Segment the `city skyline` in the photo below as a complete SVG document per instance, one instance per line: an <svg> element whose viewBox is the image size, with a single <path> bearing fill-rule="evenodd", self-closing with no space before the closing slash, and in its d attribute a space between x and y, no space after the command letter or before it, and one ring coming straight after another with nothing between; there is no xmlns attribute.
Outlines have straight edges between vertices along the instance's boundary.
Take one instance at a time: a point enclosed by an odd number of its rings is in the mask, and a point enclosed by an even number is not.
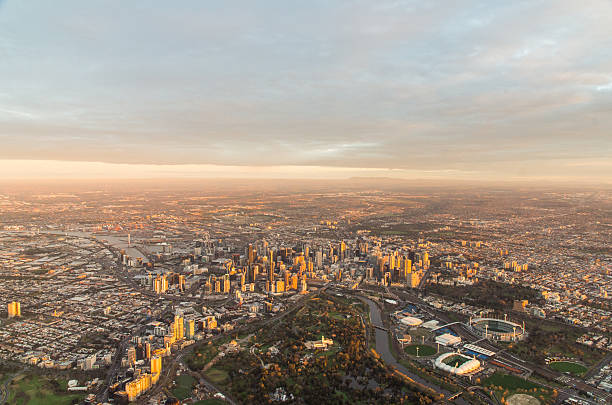
<svg viewBox="0 0 612 405"><path fill-rule="evenodd" d="M609 107L612 95L612 4L600 0L581 5L572 1L499 3L467 1L445 6L415 2L274 2L227 5L199 2L133 4L122 2L26 3L0 0L0 75L3 85L0 95L0 178L170 178L174 177L297 178L331 179L357 177L386 177L404 179L488 180L610 183L612 172Z"/></svg>

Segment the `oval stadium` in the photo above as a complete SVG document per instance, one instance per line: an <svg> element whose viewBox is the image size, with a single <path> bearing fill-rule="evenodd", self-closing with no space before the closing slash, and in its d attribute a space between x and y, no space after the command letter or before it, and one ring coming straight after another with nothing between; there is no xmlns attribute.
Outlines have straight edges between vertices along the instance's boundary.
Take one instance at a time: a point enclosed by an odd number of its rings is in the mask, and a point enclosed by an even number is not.
<svg viewBox="0 0 612 405"><path fill-rule="evenodd" d="M436 367L453 374L460 375L468 374L477 370L480 368L480 362L477 360L462 354L453 352L444 353L435 360L435 365Z"/></svg>
<svg viewBox="0 0 612 405"><path fill-rule="evenodd" d="M470 321L470 327L475 333L482 337L493 340L507 342L518 341L523 340L526 336L524 326L510 321L492 318L478 318Z"/></svg>

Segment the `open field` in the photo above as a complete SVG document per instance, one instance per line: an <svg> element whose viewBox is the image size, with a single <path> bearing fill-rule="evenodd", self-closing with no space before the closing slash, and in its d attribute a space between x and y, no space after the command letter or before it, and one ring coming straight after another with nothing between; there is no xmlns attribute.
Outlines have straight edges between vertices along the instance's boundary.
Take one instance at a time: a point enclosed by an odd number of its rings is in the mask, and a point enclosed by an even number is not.
<svg viewBox="0 0 612 405"><path fill-rule="evenodd" d="M448 365L456 367L460 367L463 364L471 360L470 358L467 358L463 356L455 355L456 356L451 356L445 359L444 359L443 363L447 364Z"/></svg>
<svg viewBox="0 0 612 405"><path fill-rule="evenodd" d="M496 372L485 380L484 380L483 384L486 386L496 386L511 390L518 389L532 389L540 386L528 380L515 376Z"/></svg>
<svg viewBox="0 0 612 405"><path fill-rule="evenodd" d="M206 378L208 378L212 383L217 384L221 384L225 382L229 377L228 373L224 370L213 367L214 368L212 368L206 372Z"/></svg>
<svg viewBox="0 0 612 405"><path fill-rule="evenodd" d="M496 372L482 382L482 385L494 391L498 397L505 400L515 394L526 394L536 399L542 403L551 403L556 395L551 389L543 387L529 380L524 379L520 377Z"/></svg>
<svg viewBox="0 0 612 405"><path fill-rule="evenodd" d="M575 375L580 375L584 374L587 370L587 368L580 364L574 362L564 361L559 361L555 362L549 363L549 367L557 371L564 372L568 372Z"/></svg>
<svg viewBox="0 0 612 405"><path fill-rule="evenodd" d="M196 381L192 376L186 374L182 374L176 378L176 387L172 390L172 394L178 399L182 401L187 398L191 397L192 389Z"/></svg>
<svg viewBox="0 0 612 405"><path fill-rule="evenodd" d="M44 377L36 375L23 375L15 378L8 386L9 393L7 403L17 405L69 405L74 403L78 403L86 396L82 394L73 394L65 391L66 384L66 380L54 380Z"/></svg>
<svg viewBox="0 0 612 405"><path fill-rule="evenodd" d="M417 352L417 347L418 349L418 355L421 356L430 356L436 354L436 349L433 347L428 345L412 344L411 345L407 345L404 349L405 353L409 354L410 355L416 356Z"/></svg>

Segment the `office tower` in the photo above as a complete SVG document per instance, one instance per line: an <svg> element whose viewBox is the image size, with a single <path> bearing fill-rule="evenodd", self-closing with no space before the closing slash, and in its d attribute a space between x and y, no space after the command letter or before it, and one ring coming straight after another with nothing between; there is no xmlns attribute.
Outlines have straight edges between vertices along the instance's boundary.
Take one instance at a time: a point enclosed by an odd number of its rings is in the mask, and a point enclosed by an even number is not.
<svg viewBox="0 0 612 405"><path fill-rule="evenodd" d="M249 244L248 247L248 256L247 258L249 266L255 262L255 251L252 244Z"/></svg>
<svg viewBox="0 0 612 405"><path fill-rule="evenodd" d="M307 283L306 278L302 278L300 281L300 292L307 292Z"/></svg>
<svg viewBox="0 0 612 405"><path fill-rule="evenodd" d="M340 260L344 260L345 259L345 255L346 249L347 247L345 242L343 240L340 245Z"/></svg>
<svg viewBox="0 0 612 405"><path fill-rule="evenodd" d="M8 304L8 318L19 317L21 316L20 303L21 302L14 301L9 303Z"/></svg>
<svg viewBox="0 0 612 405"><path fill-rule="evenodd" d="M151 357L151 345L148 341L145 345L145 357L146 359L150 359Z"/></svg>

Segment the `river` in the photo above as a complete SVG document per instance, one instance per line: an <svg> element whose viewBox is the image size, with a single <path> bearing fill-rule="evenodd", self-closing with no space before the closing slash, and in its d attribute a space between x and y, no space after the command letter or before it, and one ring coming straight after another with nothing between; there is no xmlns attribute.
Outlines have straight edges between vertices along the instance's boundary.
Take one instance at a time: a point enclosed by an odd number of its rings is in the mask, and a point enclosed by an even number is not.
<svg viewBox="0 0 612 405"><path fill-rule="evenodd" d="M419 383L432 389L438 393L442 394L447 398L453 394L446 390L430 382L415 374L398 362L392 353L389 340L389 333L381 329L375 328L375 334L376 350L385 363L392 366L402 373ZM370 312L370 319L373 325L385 328L385 326L382 321L381 311L374 301L359 296L360 299L368 304ZM454 402L458 404L469 405L466 401L459 397Z"/></svg>

